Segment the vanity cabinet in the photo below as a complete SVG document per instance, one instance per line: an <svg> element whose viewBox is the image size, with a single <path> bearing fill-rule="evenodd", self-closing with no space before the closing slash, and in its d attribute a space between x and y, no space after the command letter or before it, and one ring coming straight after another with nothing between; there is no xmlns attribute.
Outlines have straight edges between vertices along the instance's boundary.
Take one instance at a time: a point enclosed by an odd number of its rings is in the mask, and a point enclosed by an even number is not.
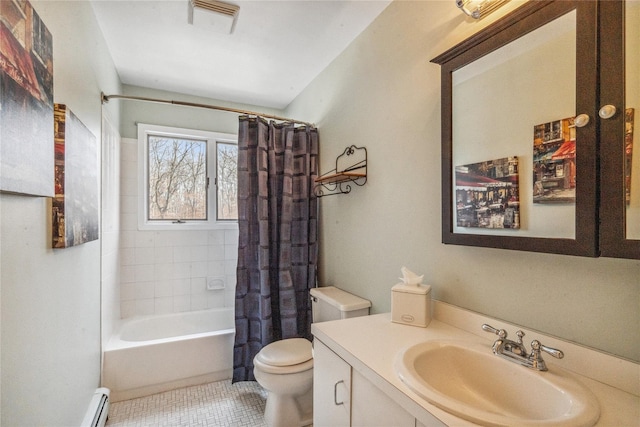
<svg viewBox="0 0 640 427"><path fill-rule="evenodd" d="M351 425L354 427L373 427L375 426L416 427L416 419L385 394L357 371L352 370L352 411Z"/></svg>
<svg viewBox="0 0 640 427"><path fill-rule="evenodd" d="M390 426L399 427L427 427L394 401L379 388L352 367L317 338L314 341L314 380L313 391L314 419L313 426L320 427L350 426L357 427L386 427ZM429 427L445 426L434 418Z"/></svg>
<svg viewBox="0 0 640 427"><path fill-rule="evenodd" d="M508 325L500 320L435 301L434 317L426 329L392 322L390 312L335 321L311 324L314 338L314 374L315 386L319 386L324 379L333 375L334 368L348 367L349 377L351 390L350 424L362 426L413 426L419 427L476 426L473 422L459 417L422 398L403 382L396 367L402 351L419 343L431 341L466 343L484 347L487 357L492 358L490 337L477 335L481 324ZM551 372L533 375L573 378L592 391L600 406L600 418L595 426L637 426L640 407L640 387L637 380L639 364L547 335L536 333L537 338L564 351L565 357L562 361L549 360ZM314 388L314 427L330 427L334 425L324 417L333 404L334 383L325 380L324 386ZM476 396L482 397L482 384L475 384ZM513 365L513 369L521 368L526 377L530 372L527 368ZM524 401L532 398L523 387ZM523 328L527 334L534 333L519 325L510 325L515 328ZM512 425L520 425L514 413ZM350 425L346 417L339 425ZM539 421L544 424L541 413Z"/></svg>
<svg viewBox="0 0 640 427"><path fill-rule="evenodd" d="M313 349L314 364L313 381L313 426L324 426L347 427L351 425L351 366L337 355L319 340L315 339Z"/></svg>
<svg viewBox="0 0 640 427"><path fill-rule="evenodd" d="M527 2L509 14L432 60L441 66L442 116L442 239L444 243L595 257L600 256L640 259L640 137L633 127L633 108L636 122L640 114L638 31L640 24L638 1L611 0L601 1L556 1Z"/></svg>

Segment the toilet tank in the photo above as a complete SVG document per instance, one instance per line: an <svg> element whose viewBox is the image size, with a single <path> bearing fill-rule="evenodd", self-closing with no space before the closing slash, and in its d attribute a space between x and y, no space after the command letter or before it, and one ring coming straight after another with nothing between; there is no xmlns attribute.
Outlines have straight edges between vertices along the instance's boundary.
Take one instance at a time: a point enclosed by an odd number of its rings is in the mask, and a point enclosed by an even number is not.
<svg viewBox="0 0 640 427"><path fill-rule="evenodd" d="M319 322L343 319L368 315L371 305L370 301L347 292L333 286L313 288L310 291L312 303L312 314L313 322Z"/></svg>

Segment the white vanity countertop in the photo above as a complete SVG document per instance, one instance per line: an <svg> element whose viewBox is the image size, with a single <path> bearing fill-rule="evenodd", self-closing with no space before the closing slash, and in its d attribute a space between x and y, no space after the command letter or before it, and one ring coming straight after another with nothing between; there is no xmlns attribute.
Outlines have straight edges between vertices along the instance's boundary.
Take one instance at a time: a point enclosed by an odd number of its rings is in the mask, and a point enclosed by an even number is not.
<svg viewBox="0 0 640 427"><path fill-rule="evenodd" d="M392 322L390 313L312 324L312 333L361 374L384 392L393 400L424 424L428 426L433 416L448 426L469 426L476 425L450 414L434 406L408 388L395 373L394 364L396 358L402 349L424 341L439 339L484 343L490 353L494 336L481 330L482 323L488 323L497 328L504 328L511 334L515 334L517 327L434 301L435 314L440 320L433 319L427 328L404 325ZM558 348L565 352L565 358L557 361L551 357L545 357L550 370L561 368L567 370L592 391L600 403L601 413L597 426L640 426L640 398L637 394L637 389L640 385L640 365L542 335L525 329L526 339L539 339L543 344ZM586 359L595 360L594 379L575 373L577 351L590 353ZM476 325L465 325L464 329L460 328L460 321L481 321ZM470 332L468 328L477 328L478 334ZM612 380L608 381L605 375L610 375ZM523 400L527 392L523 390Z"/></svg>

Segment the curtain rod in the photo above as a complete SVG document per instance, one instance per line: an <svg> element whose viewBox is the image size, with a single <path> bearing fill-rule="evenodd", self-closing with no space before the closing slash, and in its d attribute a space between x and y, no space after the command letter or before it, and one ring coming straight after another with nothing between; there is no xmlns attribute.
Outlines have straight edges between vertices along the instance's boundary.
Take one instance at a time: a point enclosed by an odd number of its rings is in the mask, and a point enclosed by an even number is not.
<svg viewBox="0 0 640 427"><path fill-rule="evenodd" d="M190 107L210 109L242 114L258 116L276 120L278 120L306 125L315 128L314 124L302 121L292 119L269 114L260 113L227 107L213 105L194 103L182 101L157 99L144 97L121 95L106 95L102 92L102 103L107 103L112 99L121 99L139 101L167 104Z"/></svg>

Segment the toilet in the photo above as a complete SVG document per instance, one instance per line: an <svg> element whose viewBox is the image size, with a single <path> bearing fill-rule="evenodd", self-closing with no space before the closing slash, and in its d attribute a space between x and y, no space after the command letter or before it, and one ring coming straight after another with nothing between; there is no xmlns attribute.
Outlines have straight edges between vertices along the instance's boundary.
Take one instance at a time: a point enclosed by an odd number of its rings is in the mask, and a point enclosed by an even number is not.
<svg viewBox="0 0 640 427"><path fill-rule="evenodd" d="M300 427L312 424L313 414L313 359L311 342L303 338L290 338L267 344L254 358L254 375L257 382L268 392L264 417L267 424L272 427ZM313 323L368 315L372 302L332 286L310 289L312 305L312 319Z"/></svg>

